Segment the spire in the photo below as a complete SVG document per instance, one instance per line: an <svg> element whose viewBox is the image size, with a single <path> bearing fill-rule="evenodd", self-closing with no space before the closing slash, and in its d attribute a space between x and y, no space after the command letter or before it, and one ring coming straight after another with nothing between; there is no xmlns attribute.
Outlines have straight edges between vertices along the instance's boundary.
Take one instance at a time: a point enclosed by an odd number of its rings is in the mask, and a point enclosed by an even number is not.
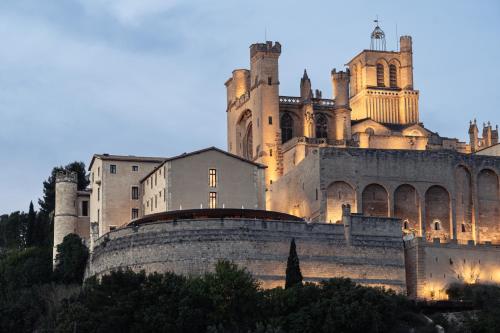
<svg viewBox="0 0 500 333"><path fill-rule="evenodd" d="M306 69L304 69L303 79L309 79L309 77L308 77Z"/></svg>
<svg viewBox="0 0 500 333"><path fill-rule="evenodd" d="M376 25L374 29L371 34L371 41L370 48L371 50L386 51L386 46L385 35L384 31L380 28L378 22L379 24L378 15L376 20L374 20L374 21Z"/></svg>

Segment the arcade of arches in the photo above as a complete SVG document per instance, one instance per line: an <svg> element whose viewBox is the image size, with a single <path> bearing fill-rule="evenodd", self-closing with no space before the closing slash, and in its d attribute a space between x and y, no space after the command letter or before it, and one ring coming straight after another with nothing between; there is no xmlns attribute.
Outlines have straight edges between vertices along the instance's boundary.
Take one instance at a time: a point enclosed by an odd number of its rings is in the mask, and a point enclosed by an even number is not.
<svg viewBox="0 0 500 333"><path fill-rule="evenodd" d="M408 183L389 188L381 183L372 183L358 189L347 182L341 181L332 182L326 189L326 220L330 223L341 223L342 215L342 204L349 204L354 212L361 213L366 216L381 217L395 217L402 220L402 228L405 233L413 233L418 236L424 236L428 239L439 238L445 241L455 238L463 243L474 239L481 242L487 242L500 243L500 190L498 174L491 169L482 169L476 176L476 197L474 197L474 179L469 170L462 166L456 168L454 188L448 189L440 185L430 185L423 189L419 187Z"/></svg>

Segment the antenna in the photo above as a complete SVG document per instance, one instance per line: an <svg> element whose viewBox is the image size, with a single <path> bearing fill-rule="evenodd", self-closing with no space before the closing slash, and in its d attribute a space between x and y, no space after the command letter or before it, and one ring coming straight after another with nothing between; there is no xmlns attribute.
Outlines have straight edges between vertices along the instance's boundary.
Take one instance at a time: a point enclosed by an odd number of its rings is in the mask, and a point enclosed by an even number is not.
<svg viewBox="0 0 500 333"><path fill-rule="evenodd" d="M400 50L399 49L399 41L398 30L398 26L396 21L396 27L395 25L396 31L396 51Z"/></svg>

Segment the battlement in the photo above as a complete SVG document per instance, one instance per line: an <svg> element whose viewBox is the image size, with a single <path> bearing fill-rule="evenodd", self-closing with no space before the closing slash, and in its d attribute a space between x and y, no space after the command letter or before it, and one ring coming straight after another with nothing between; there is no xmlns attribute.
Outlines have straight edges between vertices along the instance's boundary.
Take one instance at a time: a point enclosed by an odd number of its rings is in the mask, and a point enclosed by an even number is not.
<svg viewBox="0 0 500 333"><path fill-rule="evenodd" d="M278 55L281 54L281 44L278 42L274 42L270 41L266 41L266 43L256 43L251 45L250 48L250 54L251 58L252 58L259 53L263 52L266 53L273 53Z"/></svg>
<svg viewBox="0 0 500 333"><path fill-rule="evenodd" d="M63 182L68 182L77 183L77 174L76 172L68 171L58 171L56 175L56 183Z"/></svg>
<svg viewBox="0 0 500 333"><path fill-rule="evenodd" d="M334 80L349 80L350 76L350 72L349 69L346 69L346 71L338 71L334 68L331 72L332 78Z"/></svg>

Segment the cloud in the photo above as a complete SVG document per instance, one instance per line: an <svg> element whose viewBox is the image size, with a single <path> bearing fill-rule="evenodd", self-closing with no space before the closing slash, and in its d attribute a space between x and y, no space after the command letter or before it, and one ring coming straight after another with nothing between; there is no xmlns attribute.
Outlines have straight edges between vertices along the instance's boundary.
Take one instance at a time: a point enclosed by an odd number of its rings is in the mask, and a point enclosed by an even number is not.
<svg viewBox="0 0 500 333"><path fill-rule="evenodd" d="M117 19L122 24L135 26L139 25L150 16L156 16L164 14L169 11L177 5L177 1L173 0L78 0L85 9L85 10L92 14L97 15L104 12Z"/></svg>

